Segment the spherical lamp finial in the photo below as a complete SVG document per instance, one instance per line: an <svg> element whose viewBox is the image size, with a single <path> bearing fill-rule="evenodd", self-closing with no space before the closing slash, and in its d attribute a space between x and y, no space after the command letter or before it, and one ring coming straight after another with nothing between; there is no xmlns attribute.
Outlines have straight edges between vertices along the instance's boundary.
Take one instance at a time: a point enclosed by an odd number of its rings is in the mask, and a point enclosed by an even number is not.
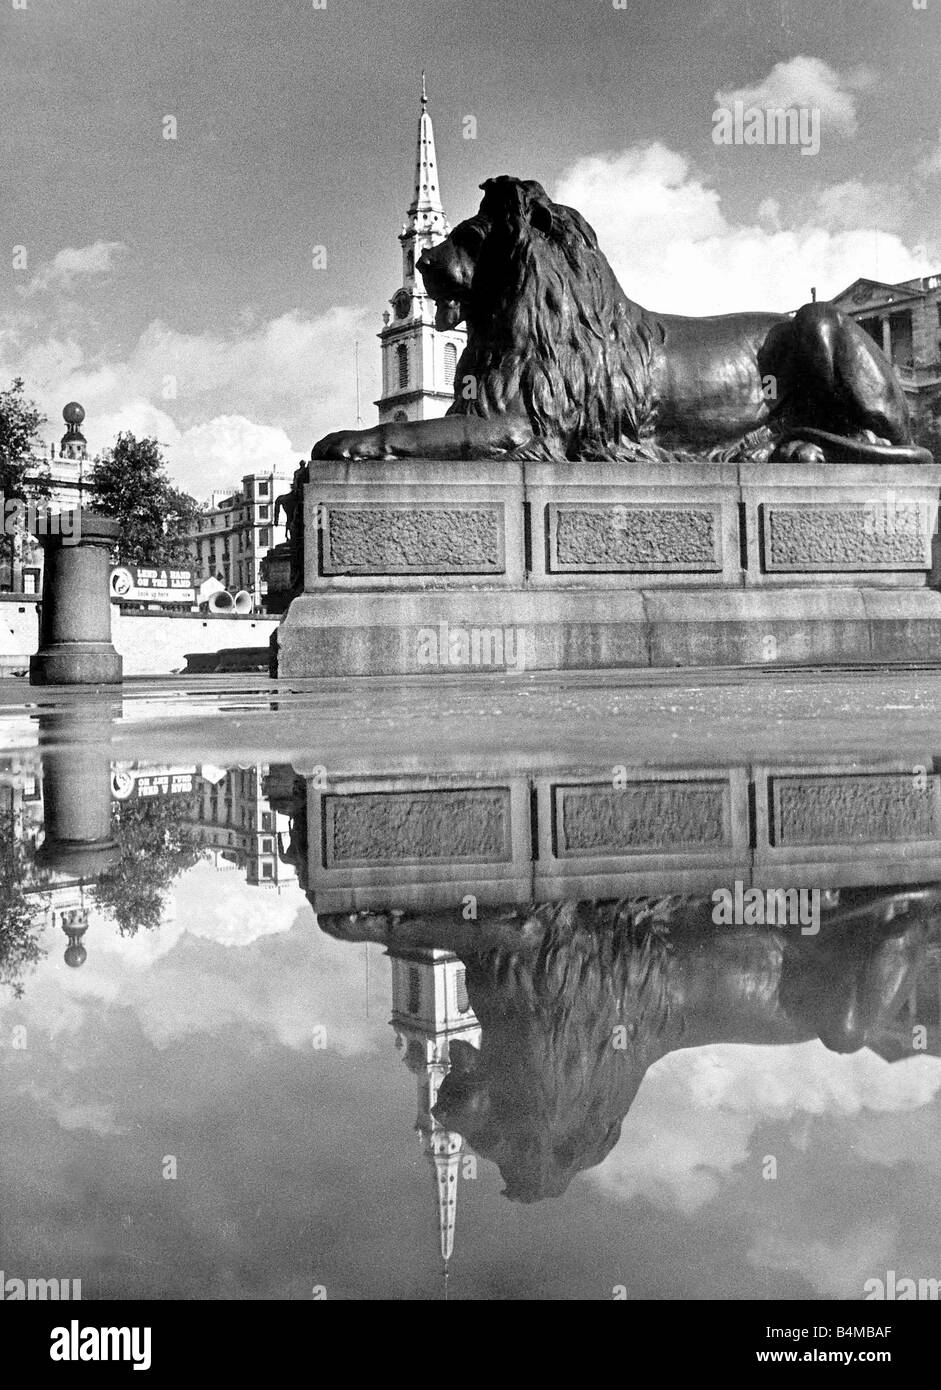
<svg viewBox="0 0 941 1390"><path fill-rule="evenodd" d="M85 411L82 405L76 401L71 401L65 405L62 412L63 418L67 425L81 425L85 417Z"/></svg>

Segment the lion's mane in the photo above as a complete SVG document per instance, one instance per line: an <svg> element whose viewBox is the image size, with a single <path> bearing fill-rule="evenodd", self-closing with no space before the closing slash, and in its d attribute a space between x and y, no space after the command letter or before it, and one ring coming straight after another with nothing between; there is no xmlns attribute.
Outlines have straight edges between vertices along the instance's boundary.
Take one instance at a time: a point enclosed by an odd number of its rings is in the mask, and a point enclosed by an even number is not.
<svg viewBox="0 0 941 1390"><path fill-rule="evenodd" d="M619 1138L621 1125L649 1065L678 1042L685 1024L671 1004L669 944L656 930L637 924L635 903L566 903L536 908L523 928L519 946L500 945L464 956L469 999L482 1028L482 1049L472 1071L446 1080L440 1094L443 1122L450 1125L461 1104L461 1088L468 1080L487 1089L487 1118L466 1136L475 1151L498 1164L510 1198L528 1203L564 1193L574 1175L601 1162Z"/></svg>
<svg viewBox="0 0 941 1390"><path fill-rule="evenodd" d="M577 211L551 201L539 183L502 177L484 184L489 230L479 255L474 280L474 299L467 305L468 341L456 373L456 398L449 414L503 415L518 397L549 457L623 457L630 440L639 444L652 430L651 363L657 326L641 307L626 298L599 246L593 229ZM476 384L476 396L464 400L460 386L470 377Z"/></svg>

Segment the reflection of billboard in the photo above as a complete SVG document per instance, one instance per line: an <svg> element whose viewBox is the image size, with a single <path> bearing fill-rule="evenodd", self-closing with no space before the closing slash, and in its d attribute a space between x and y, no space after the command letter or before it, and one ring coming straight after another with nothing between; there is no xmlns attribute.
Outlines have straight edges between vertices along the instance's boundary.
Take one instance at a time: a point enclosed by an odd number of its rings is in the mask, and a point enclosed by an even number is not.
<svg viewBox="0 0 941 1390"><path fill-rule="evenodd" d="M116 601L141 601L194 604L196 600L194 572L189 568L124 565L111 570L110 591L112 599Z"/></svg>
<svg viewBox="0 0 941 1390"><path fill-rule="evenodd" d="M169 795L189 795L193 792L197 775L197 767L153 767L145 769L129 768L125 766L112 767L111 781L112 797L117 800L146 799Z"/></svg>

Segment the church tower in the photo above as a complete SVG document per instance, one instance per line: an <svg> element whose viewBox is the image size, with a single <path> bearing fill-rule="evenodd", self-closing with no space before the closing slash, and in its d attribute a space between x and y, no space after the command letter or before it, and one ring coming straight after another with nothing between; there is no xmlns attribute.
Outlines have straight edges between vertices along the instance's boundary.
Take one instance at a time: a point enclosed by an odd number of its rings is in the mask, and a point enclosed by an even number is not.
<svg viewBox="0 0 941 1390"><path fill-rule="evenodd" d="M482 1030L470 1007L466 991L464 963L452 952L433 948L414 948L388 952L392 962L392 1025L395 1031L397 1046L405 1048L405 1062L417 1081L417 1117L415 1127L424 1153L432 1171L437 1211L438 1244L446 1282L454 1243L458 1187L463 1140L458 1133L448 1131L432 1114L442 1083L450 1068L449 1046L456 1038L479 1048Z"/></svg>
<svg viewBox="0 0 941 1390"><path fill-rule="evenodd" d="M426 294L416 263L423 250L444 240L450 232L441 201L433 128L428 109L423 72L417 146L414 195L399 239L402 249L402 284L391 299L392 312L383 313L384 328L379 333L382 358L382 396L377 402L380 424L396 421L436 418L445 414L452 401L456 365L465 347L466 333L461 327L439 332L434 326L435 302Z"/></svg>

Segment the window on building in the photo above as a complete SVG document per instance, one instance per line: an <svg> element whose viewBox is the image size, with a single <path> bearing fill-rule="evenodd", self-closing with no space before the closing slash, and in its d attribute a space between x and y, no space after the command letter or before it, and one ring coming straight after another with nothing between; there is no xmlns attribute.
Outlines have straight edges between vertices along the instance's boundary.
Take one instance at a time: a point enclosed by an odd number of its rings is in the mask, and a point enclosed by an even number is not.
<svg viewBox="0 0 941 1390"><path fill-rule="evenodd" d="M272 816L270 812L261 812L261 828L265 831L270 831L272 828Z"/></svg>
<svg viewBox="0 0 941 1390"><path fill-rule="evenodd" d="M403 389L407 387L409 383L409 361L408 346L405 344L399 344L396 349L398 384L399 389Z"/></svg>
<svg viewBox="0 0 941 1390"><path fill-rule="evenodd" d="M265 879L273 879L274 875L274 868L272 862L263 862L261 868L261 876Z"/></svg>
<svg viewBox="0 0 941 1390"><path fill-rule="evenodd" d="M258 484L258 497L266 497L270 495L270 485L268 481L260 481Z"/></svg>
<svg viewBox="0 0 941 1390"><path fill-rule="evenodd" d="M447 342L444 349L444 381L445 387L449 389L453 387L457 363L457 349L455 344Z"/></svg>
<svg viewBox="0 0 941 1390"><path fill-rule="evenodd" d="M394 422L404 422L409 418L404 410L397 410L394 414L393 418Z"/></svg>
<svg viewBox="0 0 941 1390"><path fill-rule="evenodd" d="M263 838L261 844L261 848L263 853L269 854L273 853L273 841L269 838Z"/></svg>
<svg viewBox="0 0 941 1390"><path fill-rule="evenodd" d="M262 520L269 520L270 508L268 505L262 505L259 509L259 518Z"/></svg>
<svg viewBox="0 0 941 1390"><path fill-rule="evenodd" d="M414 967L409 967L408 976L408 991L407 1006L408 1012L414 1015L419 1013L421 1005L421 976L419 970Z"/></svg>
<svg viewBox="0 0 941 1390"><path fill-rule="evenodd" d="M269 547L271 543L270 534L270 528L266 527L259 528L259 534L258 543L260 547Z"/></svg>

